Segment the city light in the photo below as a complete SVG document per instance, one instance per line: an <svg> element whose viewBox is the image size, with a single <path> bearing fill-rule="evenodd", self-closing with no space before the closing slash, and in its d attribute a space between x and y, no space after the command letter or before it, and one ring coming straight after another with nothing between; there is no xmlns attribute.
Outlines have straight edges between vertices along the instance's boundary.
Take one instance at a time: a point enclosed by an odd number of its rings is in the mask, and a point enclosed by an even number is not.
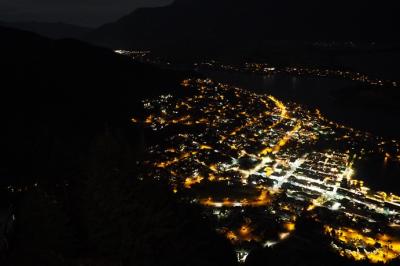
<svg viewBox="0 0 400 266"><path fill-rule="evenodd" d="M390 141L337 124L325 118L319 110L311 111L295 103L284 103L273 96L259 95L243 89L206 79L188 80L181 82L184 89L191 88L195 93L189 97L180 98L169 95L143 101L145 113L140 118L131 119L135 124L161 134L166 139L148 147L149 158L145 163L145 177L168 180L174 193L180 192L183 200L187 199L203 206L205 215L214 221L215 228L229 239L239 249L238 258L240 262L246 258L250 242L270 246L290 238L297 230L296 222L303 213L309 213L315 221L323 224L325 229L320 232L332 238L331 248L339 254L356 260L367 259L372 262L386 262L400 255L400 241L390 235L400 228L400 197L390 193L374 191L362 181L354 178L356 173L355 161L367 153L381 153L388 160L394 160L397 156L392 156L383 148L390 144L398 150L400 146L396 140ZM281 226L271 239L267 224L260 217L271 218ZM321 143L332 143L322 148ZM368 250L362 249L363 245L368 245Z"/></svg>

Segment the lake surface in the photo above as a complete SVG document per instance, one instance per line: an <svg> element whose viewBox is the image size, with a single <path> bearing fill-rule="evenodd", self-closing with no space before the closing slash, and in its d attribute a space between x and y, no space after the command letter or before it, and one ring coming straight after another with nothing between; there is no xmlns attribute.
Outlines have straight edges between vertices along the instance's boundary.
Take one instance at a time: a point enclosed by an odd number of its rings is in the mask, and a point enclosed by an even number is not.
<svg viewBox="0 0 400 266"><path fill-rule="evenodd" d="M400 108L397 107L397 101L392 97L391 93L379 95L385 99L376 97L368 90L360 92L357 87L360 83L347 80L322 77L296 76L292 76L285 74L263 75L232 72L214 71L202 71L201 73L217 81L224 82L261 93L267 93L279 98L284 101L293 101L304 105L311 109L318 108L329 119L354 128L373 133L377 135L395 138L399 138L400 134ZM373 90L384 90L384 88L375 88Z"/></svg>
<svg viewBox="0 0 400 266"><path fill-rule="evenodd" d="M273 95L285 101L292 101L306 105L310 108L319 108L323 105L333 105L334 99L330 93L334 90L351 86L356 83L350 81L327 78L297 77L284 74L265 75L241 73L237 73L213 71L202 72L207 76L215 80L232 84L260 93L265 93Z"/></svg>

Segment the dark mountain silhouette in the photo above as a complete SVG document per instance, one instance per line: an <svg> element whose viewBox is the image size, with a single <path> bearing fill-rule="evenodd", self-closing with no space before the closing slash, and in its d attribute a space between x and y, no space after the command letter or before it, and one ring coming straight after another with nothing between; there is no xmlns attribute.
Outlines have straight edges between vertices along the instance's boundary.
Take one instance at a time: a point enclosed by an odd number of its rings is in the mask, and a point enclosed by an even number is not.
<svg viewBox="0 0 400 266"><path fill-rule="evenodd" d="M73 164L79 162L79 156L87 147L92 137L107 124L111 127L129 124L130 116L138 107L138 102L144 97L160 94L178 86L182 77L177 73L158 69L152 66L136 63L127 57L118 55L107 49L95 47L73 40L54 41L32 33L0 27L0 63L2 88L2 94L0 107L2 126L0 145L4 151L1 155L0 175L5 177L14 176L45 176L46 172L59 168L62 175L68 176Z"/></svg>
<svg viewBox="0 0 400 266"><path fill-rule="evenodd" d="M89 33L92 29L80 26L73 25L64 23L57 23L35 22L36 21L28 22L1 22L0 20L0 25L4 27L14 28L17 29L24 30L36 33L42 36L54 39L58 39L71 38L78 39Z"/></svg>
<svg viewBox="0 0 400 266"><path fill-rule="evenodd" d="M249 52L264 46L266 42L274 40L296 41L323 40L358 40L362 41L391 40L396 38L397 26L398 19L395 13L395 8L390 3L378 5L378 1L346 1L342 0L334 1L303 1L285 0L281 1L259 0L240 1L236 0L177 0L167 7L139 9L115 22L102 26L85 37L92 42L112 47L144 49L167 52L186 52L208 55L226 53L232 54L236 52Z"/></svg>
<svg viewBox="0 0 400 266"><path fill-rule="evenodd" d="M145 97L175 91L184 75L133 62L130 58L118 55L107 49L95 47L73 40L58 41L47 39L32 33L0 27L0 76L2 86L0 108L1 131L0 136L0 179L11 181L0 188L11 186L22 189L22 193L6 193L15 208L16 228L5 250L0 246L0 265L59 265L63 266L92 265L112 266L117 265L236 265L234 252L227 239L218 235L202 217L200 210L183 204L169 188L167 183L139 181L138 174L143 170L138 167L136 161L142 159L139 146L141 139L137 128L130 124L131 115L139 109L139 101Z"/></svg>

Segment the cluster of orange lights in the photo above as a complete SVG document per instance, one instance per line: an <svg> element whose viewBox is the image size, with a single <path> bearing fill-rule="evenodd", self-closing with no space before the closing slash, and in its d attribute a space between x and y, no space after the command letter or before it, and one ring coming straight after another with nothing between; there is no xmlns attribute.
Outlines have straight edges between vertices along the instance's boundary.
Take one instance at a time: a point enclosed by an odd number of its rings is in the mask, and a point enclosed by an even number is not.
<svg viewBox="0 0 400 266"><path fill-rule="evenodd" d="M329 235L341 243L351 245L356 247L356 250L337 247L336 248L341 255L357 260L368 260L374 263L386 263L398 257L400 253L400 239L383 234L379 234L375 236L370 236L350 228L336 228L326 225L324 227L325 233ZM364 247L368 247L368 250Z"/></svg>

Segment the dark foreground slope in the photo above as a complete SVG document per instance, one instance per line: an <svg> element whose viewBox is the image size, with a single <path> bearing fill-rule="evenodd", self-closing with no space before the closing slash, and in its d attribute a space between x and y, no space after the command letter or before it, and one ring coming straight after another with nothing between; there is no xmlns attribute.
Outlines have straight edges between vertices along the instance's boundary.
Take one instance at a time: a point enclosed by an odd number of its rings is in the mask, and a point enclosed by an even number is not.
<svg viewBox="0 0 400 266"><path fill-rule="evenodd" d="M15 232L5 240L0 231L0 245L0 265L47 266L132 266L187 265L204 266L236 265L232 248L223 237L219 237L203 219L200 210L180 203L175 194L168 192L167 185L161 182L139 181L136 174L146 169L138 169L135 162L141 159L139 134L128 125L131 112L137 109L136 103L143 97L167 92L178 87L182 75L134 63L107 50L90 46L74 41L52 41L29 33L0 28L0 57L2 94L1 98L0 179L16 190L7 198L1 189L1 201L11 200L15 217ZM303 238L312 239L309 247L302 242L294 246L284 246L275 250L260 250L251 256L248 265L295 265L299 266L320 265L347 265L343 260L325 250L316 257L314 247L322 242L318 239L310 238L311 233L307 230Z"/></svg>
<svg viewBox="0 0 400 266"><path fill-rule="evenodd" d="M0 217L11 212L15 230L4 230L3 219L0 219L0 265L42 265L66 266L85 265L235 265L234 253L226 240L218 236L203 219L198 210L180 203L175 195L170 192L166 184L138 180L138 173L142 171L136 165L142 154L140 133L130 125L130 116L138 107L137 103L144 97L176 90L183 75L135 63L108 50L94 47L75 41L52 41L30 33L0 28L1 103L0 164L1 196Z"/></svg>
<svg viewBox="0 0 400 266"><path fill-rule="evenodd" d="M127 124L139 100L146 96L157 95L178 87L180 76L173 72L165 71L145 65L135 63L127 58L116 55L110 50L95 47L72 40L54 41L29 33L0 28L0 58L2 93L0 108L2 125L1 140L2 147L8 154L2 153L2 165L0 173L5 175L32 174L37 164L38 152L46 152L41 148L34 146L36 142L48 145L49 150L58 143L68 150L81 147L84 138L94 134L108 123L115 124ZM49 161L54 155L47 154ZM57 152L62 152L64 148L60 147ZM57 137L66 138L58 141Z"/></svg>

